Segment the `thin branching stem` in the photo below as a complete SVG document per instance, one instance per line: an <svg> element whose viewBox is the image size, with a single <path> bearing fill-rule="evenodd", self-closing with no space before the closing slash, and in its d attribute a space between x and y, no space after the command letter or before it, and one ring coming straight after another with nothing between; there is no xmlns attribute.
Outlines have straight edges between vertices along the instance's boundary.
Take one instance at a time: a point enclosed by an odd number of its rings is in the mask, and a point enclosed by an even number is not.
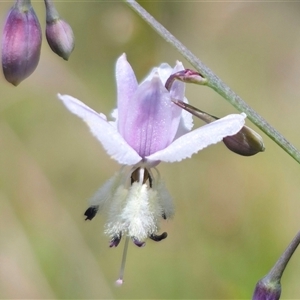
<svg viewBox="0 0 300 300"><path fill-rule="evenodd" d="M212 88L238 110L247 114L248 119L254 123L258 127L299 163L300 163L300 152L289 141L267 122L240 97L233 91L218 77L206 66L188 49L152 16L134 0L122 0L126 3L137 13L160 35L183 55L187 61L189 61L193 67L208 80L206 85Z"/></svg>

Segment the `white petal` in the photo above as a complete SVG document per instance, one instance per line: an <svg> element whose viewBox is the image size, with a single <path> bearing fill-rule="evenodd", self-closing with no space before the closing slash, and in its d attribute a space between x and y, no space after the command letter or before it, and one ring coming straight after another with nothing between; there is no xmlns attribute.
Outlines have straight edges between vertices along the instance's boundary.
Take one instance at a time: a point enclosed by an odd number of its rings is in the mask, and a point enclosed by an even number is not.
<svg viewBox="0 0 300 300"><path fill-rule="evenodd" d="M193 115L185 110L182 110L181 117L177 132L175 136L174 140L178 138L183 135L192 130L194 124L193 123ZM188 101L185 97L183 102L188 103Z"/></svg>
<svg viewBox="0 0 300 300"><path fill-rule="evenodd" d="M175 80L172 85L170 91L171 98L174 99L183 101L184 100L185 90L185 83L181 81L177 80ZM175 66L170 75L178 72L184 70L184 67L182 63L178 61L177 61Z"/></svg>
<svg viewBox="0 0 300 300"><path fill-rule="evenodd" d="M143 80L140 84L144 83L146 81L151 81L153 77L156 73L158 73L161 80L163 84L163 86L170 75L171 75L172 69L170 65L166 63L162 63L159 67L154 67L150 72Z"/></svg>
<svg viewBox="0 0 300 300"><path fill-rule="evenodd" d="M224 137L233 135L237 133L243 126L245 122L244 120L246 116L243 112L241 115L235 114L229 115L216 121L199 128L182 136L169 145L168 147L153 154L145 158L151 161L159 161L171 162L180 161L183 159L191 157L191 155L196 153L209 145L214 144L222 140Z"/></svg>
<svg viewBox="0 0 300 300"><path fill-rule="evenodd" d="M128 165L133 165L139 162L141 158L134 149L130 147L119 133L116 128L107 122L105 118L84 104L80 101L68 95L62 95L58 94L58 98L63 101L66 107L73 113L81 118L86 122L94 136L100 141L104 148L110 156L116 160L121 164Z"/></svg>
<svg viewBox="0 0 300 300"><path fill-rule="evenodd" d="M150 72L143 80L140 84L146 81L151 81L153 77L157 72L164 86L166 82L170 75L174 73L184 69L184 68L181 62L177 61L175 67L173 68L167 63L161 63L158 67L154 67Z"/></svg>

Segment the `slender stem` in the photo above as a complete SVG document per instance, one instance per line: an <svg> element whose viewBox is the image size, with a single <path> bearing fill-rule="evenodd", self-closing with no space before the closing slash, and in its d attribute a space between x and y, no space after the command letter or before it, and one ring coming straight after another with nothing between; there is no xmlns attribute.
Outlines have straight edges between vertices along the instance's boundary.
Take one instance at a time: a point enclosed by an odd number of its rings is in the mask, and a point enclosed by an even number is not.
<svg viewBox="0 0 300 300"><path fill-rule="evenodd" d="M272 278L272 280L280 280L285 269L290 259L300 243L300 231L299 231L278 260L271 270L268 275L268 277Z"/></svg>
<svg viewBox="0 0 300 300"><path fill-rule="evenodd" d="M126 3L136 12L160 35L183 55L195 68L202 75L207 79L207 85L213 89L223 97L238 110L246 113L248 118L267 135L300 164L300 152L275 129L269 124L257 113L240 97L233 91L219 78L207 67L189 50L165 28L157 21L143 8L134 0L122 0Z"/></svg>
<svg viewBox="0 0 300 300"><path fill-rule="evenodd" d="M46 9L46 19L47 23L50 23L57 19L59 19L59 15L57 10L56 9L52 0L44 0Z"/></svg>

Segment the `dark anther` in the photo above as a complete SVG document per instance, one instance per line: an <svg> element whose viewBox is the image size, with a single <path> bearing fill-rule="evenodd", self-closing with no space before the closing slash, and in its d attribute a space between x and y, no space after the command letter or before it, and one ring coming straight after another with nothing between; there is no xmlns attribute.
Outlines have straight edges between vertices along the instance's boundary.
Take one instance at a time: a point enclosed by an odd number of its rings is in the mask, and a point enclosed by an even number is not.
<svg viewBox="0 0 300 300"><path fill-rule="evenodd" d="M111 240L109 246L110 248L115 247L117 247L121 240L122 236L121 234L114 236Z"/></svg>
<svg viewBox="0 0 300 300"><path fill-rule="evenodd" d="M165 221L167 218L167 217L165 213L165 212L162 213L162 217Z"/></svg>
<svg viewBox="0 0 300 300"><path fill-rule="evenodd" d="M138 240L134 237L132 237L132 240L135 245L139 247L141 247L145 246L145 242L142 242Z"/></svg>
<svg viewBox="0 0 300 300"><path fill-rule="evenodd" d="M99 208L99 206L92 206L90 207L85 211L84 215L86 216L85 220L92 220L95 216L96 215Z"/></svg>
<svg viewBox="0 0 300 300"><path fill-rule="evenodd" d="M153 234L148 237L154 241L158 242L166 238L167 238L167 233L165 232L160 235L157 235Z"/></svg>

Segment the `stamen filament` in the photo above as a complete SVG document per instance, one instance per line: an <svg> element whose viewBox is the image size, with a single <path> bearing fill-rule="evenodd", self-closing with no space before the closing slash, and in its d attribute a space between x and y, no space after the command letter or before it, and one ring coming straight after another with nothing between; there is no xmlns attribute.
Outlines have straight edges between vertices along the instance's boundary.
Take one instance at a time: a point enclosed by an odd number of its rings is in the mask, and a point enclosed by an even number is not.
<svg viewBox="0 0 300 300"><path fill-rule="evenodd" d="M144 175L145 171L144 168L140 168L139 173L139 183L142 184L143 184L144 179Z"/></svg>
<svg viewBox="0 0 300 300"><path fill-rule="evenodd" d="M125 268L127 253L129 242L129 237L127 236L125 240L125 244L124 246L122 258L120 271L119 275L119 279L116 282L116 283L118 286L122 285L124 281L123 280Z"/></svg>

